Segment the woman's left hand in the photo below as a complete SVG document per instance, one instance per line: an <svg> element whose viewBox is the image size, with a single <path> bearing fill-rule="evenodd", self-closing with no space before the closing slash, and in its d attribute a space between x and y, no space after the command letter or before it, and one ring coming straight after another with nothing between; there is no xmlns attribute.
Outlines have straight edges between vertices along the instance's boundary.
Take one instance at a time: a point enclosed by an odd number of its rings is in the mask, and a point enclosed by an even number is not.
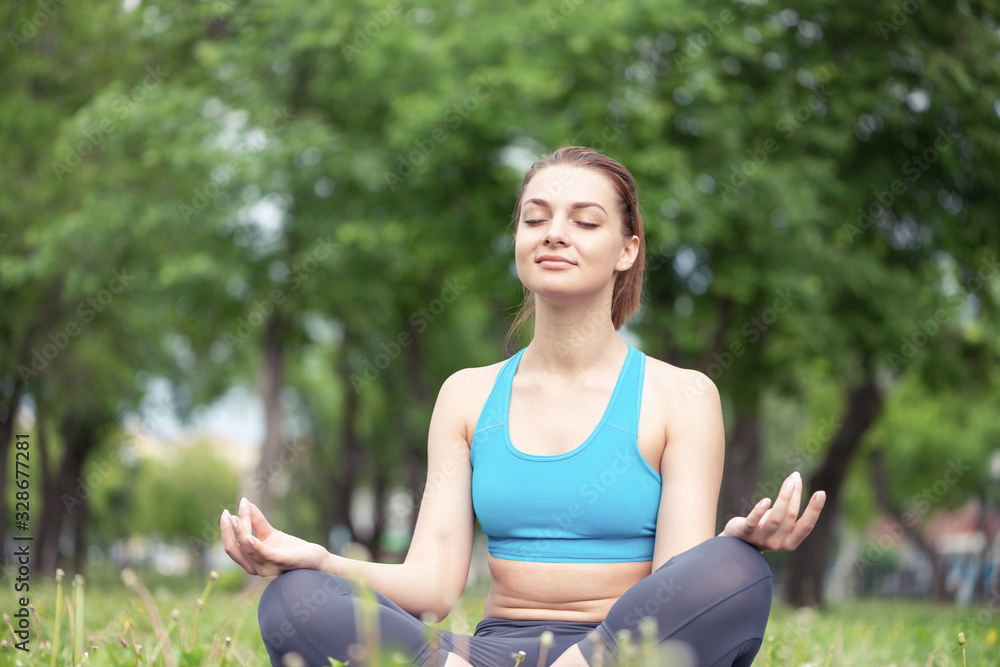
<svg viewBox="0 0 1000 667"><path fill-rule="evenodd" d="M825 503L826 495L824 491L818 491L814 493L801 517L798 516L801 501L802 487L802 480L799 472L793 472L784 482L773 507L769 498L762 499L746 517L735 517L727 523L722 535L739 538L762 551L792 551L809 535L815 525Z"/></svg>

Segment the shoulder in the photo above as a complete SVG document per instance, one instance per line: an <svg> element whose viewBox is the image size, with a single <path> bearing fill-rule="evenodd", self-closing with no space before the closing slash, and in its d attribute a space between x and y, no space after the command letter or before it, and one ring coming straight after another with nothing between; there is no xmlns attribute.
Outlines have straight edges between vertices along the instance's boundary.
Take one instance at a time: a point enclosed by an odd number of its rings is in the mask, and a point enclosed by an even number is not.
<svg viewBox="0 0 1000 667"><path fill-rule="evenodd" d="M647 356L644 386L644 400L649 400L663 417L665 428L673 430L683 429L686 425L699 426L721 426L722 418L720 394L716 385L711 378L697 370L678 367L654 358Z"/></svg>
<svg viewBox="0 0 1000 667"><path fill-rule="evenodd" d="M442 385L438 395L435 411L448 416L449 420L454 420L455 426L462 429L467 441L470 442L481 411L487 400L492 389L498 373L507 360L485 366L465 368L450 375Z"/></svg>
<svg viewBox="0 0 1000 667"><path fill-rule="evenodd" d="M720 405L720 398L717 386L707 375L697 370L678 367L646 355L645 381L649 386L654 400L683 409L695 409L701 407L711 407Z"/></svg>
<svg viewBox="0 0 1000 667"><path fill-rule="evenodd" d="M439 393L439 400L444 397L454 400L481 393L485 391L487 395L491 389L498 373L507 360L485 366L465 368L455 372L447 378L443 384Z"/></svg>

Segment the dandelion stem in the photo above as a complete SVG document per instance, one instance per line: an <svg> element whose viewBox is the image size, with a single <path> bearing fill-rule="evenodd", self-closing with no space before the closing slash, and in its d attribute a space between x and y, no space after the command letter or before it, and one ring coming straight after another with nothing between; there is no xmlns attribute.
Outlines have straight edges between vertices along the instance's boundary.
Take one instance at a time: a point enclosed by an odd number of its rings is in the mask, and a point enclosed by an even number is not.
<svg viewBox="0 0 1000 667"><path fill-rule="evenodd" d="M180 614L179 610L175 609L171 612L171 619L164 632L164 636L158 642L149 658L149 662L155 663L156 659L158 655L165 645L165 640L168 640L174 628L177 624L180 618Z"/></svg>
<svg viewBox="0 0 1000 667"><path fill-rule="evenodd" d="M219 575L217 571L212 570L205 587L196 602L196 608L190 625L187 634L187 640L185 643L185 648L190 650L192 644L196 638L197 626L202 609L213 586L214 582L218 579Z"/></svg>
<svg viewBox="0 0 1000 667"><path fill-rule="evenodd" d="M176 659L168 636L164 628L153 597L141 581L135 571L130 568L125 568L121 574L122 579L126 586L133 590L142 602L155 634L160 641L164 643L166 649L163 653L164 664L168 667L177 667Z"/></svg>
<svg viewBox="0 0 1000 667"><path fill-rule="evenodd" d="M75 630L73 660L74 664L82 657L83 653L85 628L84 619L84 587L85 583L82 575L76 574L73 580L75 615Z"/></svg>
<svg viewBox="0 0 1000 667"><path fill-rule="evenodd" d="M42 635L41 632L41 624L40 619L38 615L36 607L33 605L29 605L28 609L35 621L36 625L36 636L40 639Z"/></svg>

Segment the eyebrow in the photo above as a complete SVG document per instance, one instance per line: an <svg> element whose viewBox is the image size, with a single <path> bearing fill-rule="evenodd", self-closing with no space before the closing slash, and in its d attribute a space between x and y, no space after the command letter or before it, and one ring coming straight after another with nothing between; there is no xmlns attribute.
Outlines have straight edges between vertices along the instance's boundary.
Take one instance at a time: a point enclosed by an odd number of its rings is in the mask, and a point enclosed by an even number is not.
<svg viewBox="0 0 1000 667"><path fill-rule="evenodd" d="M570 209L578 209L592 207L599 208L606 215L608 215L603 206L595 202L576 202L570 205ZM525 202L525 205L530 204L534 204L551 209L551 205L545 200L534 198Z"/></svg>

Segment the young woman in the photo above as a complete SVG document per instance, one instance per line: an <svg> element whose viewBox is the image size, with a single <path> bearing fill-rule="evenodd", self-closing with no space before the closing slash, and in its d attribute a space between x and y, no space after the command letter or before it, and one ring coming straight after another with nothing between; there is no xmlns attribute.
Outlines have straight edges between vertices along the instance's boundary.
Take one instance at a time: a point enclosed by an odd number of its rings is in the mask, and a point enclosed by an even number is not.
<svg viewBox="0 0 1000 667"><path fill-rule="evenodd" d="M227 553L250 574L276 577L262 595L259 607L260 630L273 664L294 650L310 665L329 665L328 658L366 665L366 614L376 614L381 650L403 652L415 665L497 667L515 664L512 655L524 650L524 664L568 667L617 664L624 629L639 640L645 617L655 619L657 640L682 644L697 665L750 665L762 641L771 603L771 574L759 551L793 549L811 532L826 497L816 492L799 518L802 479L797 472L789 475L773 505L765 498L747 516L731 519L720 536L713 537L724 456L723 423L718 390L706 376L649 358L627 344L616 332L639 306L644 266L644 234L633 177L620 163L587 148L568 147L542 158L527 171L513 217L516 270L528 294L519 321L535 315L532 342L505 362L456 372L442 386L432 415L428 448L428 479L410 548L402 565L352 561L272 528L254 504L242 499L237 517L223 512L221 528ZM476 518L487 537L491 583L482 621L472 637L434 631L420 619L446 617L468 581ZM375 600L374 612L358 612L358 595Z"/></svg>

